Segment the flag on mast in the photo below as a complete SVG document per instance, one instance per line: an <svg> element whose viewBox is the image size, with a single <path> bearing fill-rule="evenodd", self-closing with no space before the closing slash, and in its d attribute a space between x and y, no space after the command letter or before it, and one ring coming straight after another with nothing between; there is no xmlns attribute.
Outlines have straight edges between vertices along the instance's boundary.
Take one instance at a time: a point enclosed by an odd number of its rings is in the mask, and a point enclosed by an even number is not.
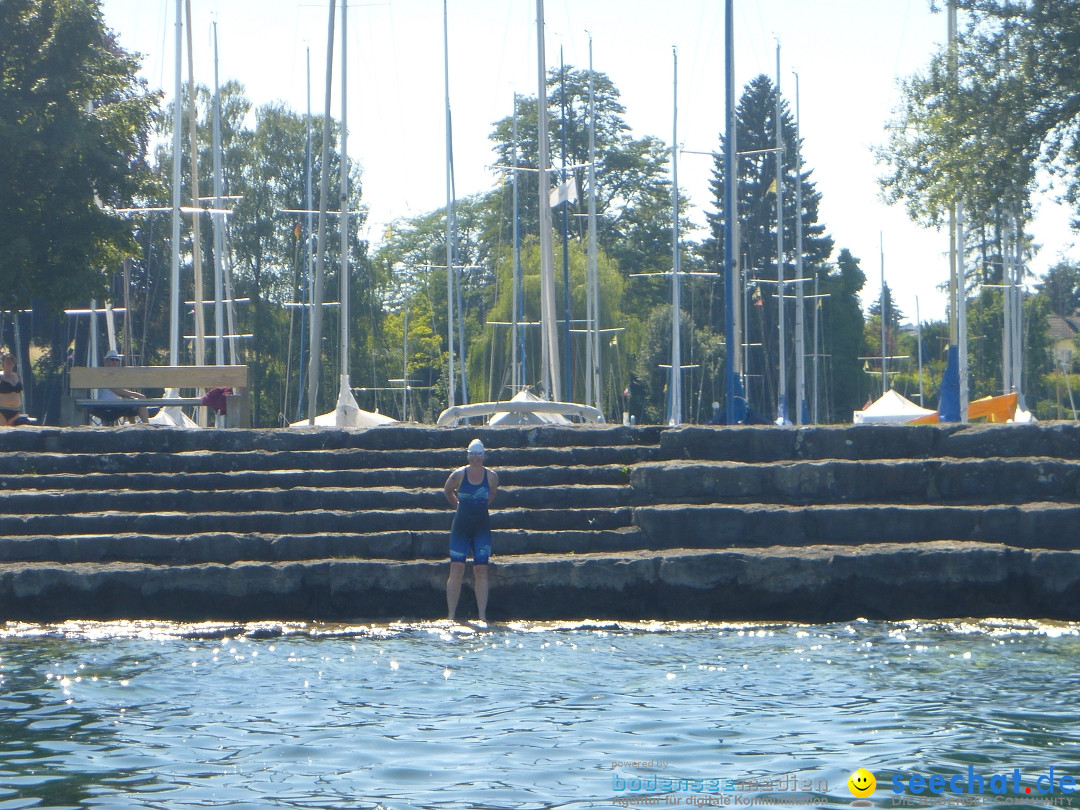
<svg viewBox="0 0 1080 810"><path fill-rule="evenodd" d="M561 184L550 192L549 197L549 205L553 208L564 202L576 203L578 199L578 192L576 178L572 177L569 180Z"/></svg>

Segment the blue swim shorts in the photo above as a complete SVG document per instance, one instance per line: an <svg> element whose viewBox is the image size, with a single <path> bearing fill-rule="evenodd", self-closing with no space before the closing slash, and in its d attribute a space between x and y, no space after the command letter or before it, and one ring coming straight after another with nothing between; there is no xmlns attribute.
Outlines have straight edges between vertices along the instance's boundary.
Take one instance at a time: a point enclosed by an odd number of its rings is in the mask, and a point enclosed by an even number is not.
<svg viewBox="0 0 1080 810"><path fill-rule="evenodd" d="M484 565L488 564L491 551L492 539L490 530L481 530L471 537L461 533L451 532L450 541L450 562L460 562L464 563L471 554L475 565Z"/></svg>

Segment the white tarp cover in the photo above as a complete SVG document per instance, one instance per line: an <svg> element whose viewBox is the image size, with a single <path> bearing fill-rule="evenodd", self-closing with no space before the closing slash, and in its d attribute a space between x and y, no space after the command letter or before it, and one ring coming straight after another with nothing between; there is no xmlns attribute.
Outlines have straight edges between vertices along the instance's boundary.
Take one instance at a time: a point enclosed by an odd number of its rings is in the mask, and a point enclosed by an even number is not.
<svg viewBox="0 0 1080 810"><path fill-rule="evenodd" d="M179 427L185 429L200 429L200 425L186 415L179 406L167 406L160 409L157 414L150 418L150 424L171 427ZM179 389L164 389L165 398L179 398Z"/></svg>
<svg viewBox="0 0 1080 810"><path fill-rule="evenodd" d="M934 413L932 409L923 408L899 394L895 390L891 389L864 410L854 411L854 424L904 424L920 417Z"/></svg>
<svg viewBox="0 0 1080 810"><path fill-rule="evenodd" d="M572 424L571 420L558 413L520 412L495 412L489 420L488 425L517 425L550 424L567 425ZM541 398L524 389L511 398L510 402L542 402Z"/></svg>
<svg viewBox="0 0 1080 810"><path fill-rule="evenodd" d="M351 391L347 377L342 376L338 402L334 411L316 416L313 425L321 427L354 428L370 427L394 423L398 421L388 416L378 413L373 413L360 409ZM292 423L289 427L300 428L310 426L307 419Z"/></svg>

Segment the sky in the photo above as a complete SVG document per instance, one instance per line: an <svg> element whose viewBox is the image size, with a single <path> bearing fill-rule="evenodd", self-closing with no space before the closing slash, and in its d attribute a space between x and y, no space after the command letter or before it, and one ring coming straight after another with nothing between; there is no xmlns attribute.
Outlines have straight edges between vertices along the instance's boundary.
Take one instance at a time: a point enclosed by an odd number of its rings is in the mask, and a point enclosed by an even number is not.
<svg viewBox="0 0 1080 810"><path fill-rule="evenodd" d="M946 37L946 15L930 11L928 0L734 0L736 93L762 72L775 81L780 47L780 88L792 110L796 110L796 76L804 163L823 198L818 216L837 245L859 258L868 280L861 297L865 308L879 298L881 272L907 322L946 318L947 233L912 224L901 205L887 206L876 181L884 171L872 152L885 141L885 126L900 101L899 80L923 68ZM710 206L711 158L690 153L718 150L724 110L724 13L722 0L545 0L546 65L588 68L590 36L594 69L607 74L619 90L632 137L654 136L672 143L674 110L673 47L678 55L679 184L692 221L703 225ZM445 95L443 0L349 0L347 33L348 149L363 171L363 199L370 211L365 236L377 247L390 220L431 212L445 206ZM450 99L457 197L483 192L497 185L490 135L495 122L511 114L514 93L537 96L536 0L446 0ZM322 113L325 103L328 0L192 0L192 32L196 82L213 86L213 35L216 22L220 82L238 80L255 106L282 101L297 112ZM174 78L175 0L103 0L105 20L125 49L143 54L143 77L171 99ZM1062 259L1080 260L1068 209L1046 193L1030 232L1041 247L1029 267L1038 276ZM331 114L340 118L340 28L336 31Z"/></svg>

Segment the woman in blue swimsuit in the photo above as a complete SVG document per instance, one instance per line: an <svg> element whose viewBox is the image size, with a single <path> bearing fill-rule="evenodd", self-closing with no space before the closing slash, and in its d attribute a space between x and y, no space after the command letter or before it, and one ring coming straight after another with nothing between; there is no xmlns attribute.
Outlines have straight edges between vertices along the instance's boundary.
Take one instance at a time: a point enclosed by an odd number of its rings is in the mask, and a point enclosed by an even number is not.
<svg viewBox="0 0 1080 810"><path fill-rule="evenodd" d="M469 444L467 452L468 465L452 472L444 484L444 495L456 510L450 537L450 571L446 588L449 619L454 620L467 558L471 552L473 559L474 588L480 621L486 621L488 590L487 568L491 549L491 534L489 522L489 506L495 497L499 482L498 474L484 466L485 448L477 438Z"/></svg>

